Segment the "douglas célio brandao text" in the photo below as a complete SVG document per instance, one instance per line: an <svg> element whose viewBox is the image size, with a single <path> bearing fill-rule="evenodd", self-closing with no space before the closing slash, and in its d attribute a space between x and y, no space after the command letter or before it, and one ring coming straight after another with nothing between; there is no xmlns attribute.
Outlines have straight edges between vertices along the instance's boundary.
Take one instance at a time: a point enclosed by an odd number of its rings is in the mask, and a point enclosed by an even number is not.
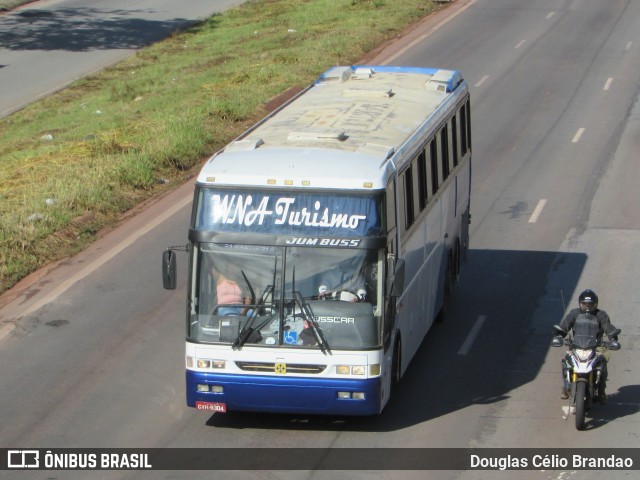
<svg viewBox="0 0 640 480"><path fill-rule="evenodd" d="M561 469L565 468L580 469L634 469L634 462L633 458L618 456L614 454L610 454L603 456L586 456L578 454L569 455L547 454L537 454L529 456L510 455L498 456L487 456L472 454L470 456L470 468L475 469L498 470L521 469Z"/></svg>

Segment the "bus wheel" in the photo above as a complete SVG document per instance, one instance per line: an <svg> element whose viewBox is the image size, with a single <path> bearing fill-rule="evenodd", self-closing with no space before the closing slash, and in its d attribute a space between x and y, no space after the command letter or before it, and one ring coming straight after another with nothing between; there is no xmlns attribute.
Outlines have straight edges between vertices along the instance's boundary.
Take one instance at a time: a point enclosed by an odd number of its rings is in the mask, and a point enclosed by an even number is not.
<svg viewBox="0 0 640 480"><path fill-rule="evenodd" d="M461 250L459 238L455 244L454 252L453 269L453 280L456 285L458 281L461 269Z"/></svg>
<svg viewBox="0 0 640 480"><path fill-rule="evenodd" d="M447 265L444 278L444 296L442 306L435 319L435 323L442 323L446 315L447 309L447 303L453 292L453 286L455 281L455 277L453 259L451 253L448 257Z"/></svg>
<svg viewBox="0 0 640 480"><path fill-rule="evenodd" d="M453 257L456 253L451 252L448 257L447 268L445 276L445 301L452 295L454 287L455 282L456 282L455 261Z"/></svg>

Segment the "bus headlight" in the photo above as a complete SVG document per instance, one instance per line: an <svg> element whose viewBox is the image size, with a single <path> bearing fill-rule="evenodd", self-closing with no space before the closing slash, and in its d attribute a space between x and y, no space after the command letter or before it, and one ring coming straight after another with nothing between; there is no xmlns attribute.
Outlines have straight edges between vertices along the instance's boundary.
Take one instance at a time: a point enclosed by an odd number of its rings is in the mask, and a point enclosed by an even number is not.
<svg viewBox="0 0 640 480"><path fill-rule="evenodd" d="M337 398L341 400L347 400L351 399L356 400L365 400L365 392L356 392L338 391L337 394Z"/></svg>
<svg viewBox="0 0 640 480"><path fill-rule="evenodd" d="M196 363L198 368L205 369L211 369L209 368L218 369L224 369L226 365L226 361L222 360L199 359L198 358Z"/></svg>
<svg viewBox="0 0 640 480"><path fill-rule="evenodd" d="M340 375L356 375L360 376L366 374L366 366L362 366L336 365L336 373Z"/></svg>
<svg viewBox="0 0 640 480"><path fill-rule="evenodd" d="M202 393L206 393L210 392L213 393L220 394L224 393L224 387L220 385L214 385L210 386L205 384L197 384L197 392Z"/></svg>

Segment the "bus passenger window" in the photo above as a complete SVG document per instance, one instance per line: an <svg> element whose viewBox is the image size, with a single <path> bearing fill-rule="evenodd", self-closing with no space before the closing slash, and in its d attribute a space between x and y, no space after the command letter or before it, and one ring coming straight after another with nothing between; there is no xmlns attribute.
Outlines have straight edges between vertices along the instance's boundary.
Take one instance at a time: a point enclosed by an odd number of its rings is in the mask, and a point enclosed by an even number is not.
<svg viewBox="0 0 640 480"><path fill-rule="evenodd" d="M449 158L448 135L447 127L446 125L441 129L440 136L440 147L442 170L442 176L441 181L444 182L449 174Z"/></svg>
<svg viewBox="0 0 640 480"><path fill-rule="evenodd" d="M428 198L428 193L426 157L426 153L423 149L416 160L417 166L418 196L419 208L421 212L426 206Z"/></svg>
<svg viewBox="0 0 640 480"><path fill-rule="evenodd" d="M452 168L457 167L458 163L458 144L457 119L457 115L453 115L451 122L451 135L450 144L451 152Z"/></svg>
<svg viewBox="0 0 640 480"><path fill-rule="evenodd" d="M430 154L431 180L432 196L436 194L438 190L439 186L438 161L438 154L437 143L434 137L430 143Z"/></svg>
<svg viewBox="0 0 640 480"><path fill-rule="evenodd" d="M409 229L413 222L415 217L414 213L413 196L413 181L412 170L411 166L403 173L404 197L405 228L405 229Z"/></svg>
<svg viewBox="0 0 640 480"><path fill-rule="evenodd" d="M460 136L461 154L462 156L466 155L467 151L467 136L466 131L467 133L466 126L467 121L466 119L467 115L466 114L466 106L462 105L459 112L460 112L459 118L460 120Z"/></svg>

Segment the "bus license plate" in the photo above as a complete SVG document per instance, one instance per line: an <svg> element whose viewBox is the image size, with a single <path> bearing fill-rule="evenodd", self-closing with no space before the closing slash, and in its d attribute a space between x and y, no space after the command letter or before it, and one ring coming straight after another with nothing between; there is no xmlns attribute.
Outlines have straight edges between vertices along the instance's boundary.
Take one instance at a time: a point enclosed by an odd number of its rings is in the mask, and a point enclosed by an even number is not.
<svg viewBox="0 0 640 480"><path fill-rule="evenodd" d="M195 405L197 410L204 410L216 412L221 413L226 413L226 404L217 402L209 402L197 401Z"/></svg>

